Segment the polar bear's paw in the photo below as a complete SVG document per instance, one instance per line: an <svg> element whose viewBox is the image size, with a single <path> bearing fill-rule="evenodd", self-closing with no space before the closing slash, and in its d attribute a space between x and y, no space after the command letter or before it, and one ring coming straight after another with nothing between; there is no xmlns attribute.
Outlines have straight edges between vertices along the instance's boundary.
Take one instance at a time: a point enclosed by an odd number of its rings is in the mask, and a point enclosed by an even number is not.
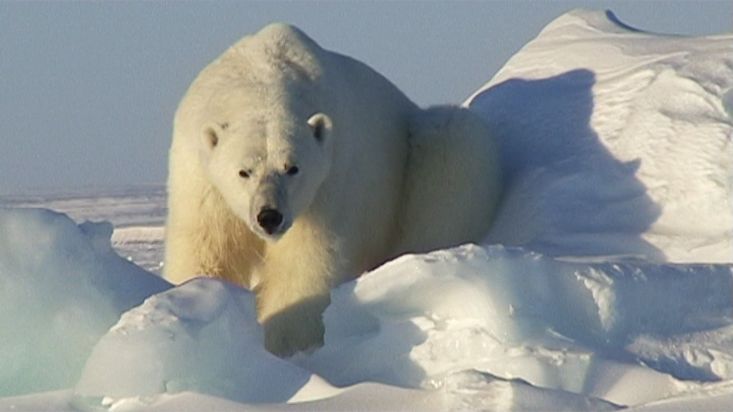
<svg viewBox="0 0 733 412"><path fill-rule="evenodd" d="M325 331L322 316L323 312L328 304L322 299L311 299L291 306L279 312L264 320L263 325L265 333L265 346L268 351L280 357L289 357L297 352L316 348L322 346Z"/></svg>

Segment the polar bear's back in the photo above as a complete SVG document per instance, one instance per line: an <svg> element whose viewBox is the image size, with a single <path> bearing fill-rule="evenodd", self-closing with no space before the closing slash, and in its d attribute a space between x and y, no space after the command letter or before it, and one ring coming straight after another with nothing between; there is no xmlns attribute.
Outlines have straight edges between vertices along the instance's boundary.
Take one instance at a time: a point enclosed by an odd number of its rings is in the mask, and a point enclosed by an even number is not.
<svg viewBox="0 0 733 412"><path fill-rule="evenodd" d="M390 81L367 65L357 60L322 48L298 28L284 23L272 23L254 34L243 37L202 70L192 83L179 106L177 120L201 123L200 117L206 116L206 110L201 109L215 100L217 94L239 88L251 89L256 88L274 93L282 93L281 87L308 89L297 93L320 96L320 101L314 103L327 113L348 112L345 116L334 115L371 127L398 119L402 120L416 111L418 107ZM369 108L369 110L360 110L356 108ZM349 125L351 131L357 127Z"/></svg>
<svg viewBox="0 0 733 412"><path fill-rule="evenodd" d="M272 23L254 34L244 37L231 46L201 72L192 84L190 90L202 89L209 91L244 83L271 83L291 79L299 81L319 82L326 78L328 83L334 83L338 77L346 84L341 84L338 93L346 89L362 98L369 98L368 94L378 94L380 98L395 102L402 106L406 105L414 107L411 101L390 81L367 65L350 57L324 49L297 27L283 23Z"/></svg>

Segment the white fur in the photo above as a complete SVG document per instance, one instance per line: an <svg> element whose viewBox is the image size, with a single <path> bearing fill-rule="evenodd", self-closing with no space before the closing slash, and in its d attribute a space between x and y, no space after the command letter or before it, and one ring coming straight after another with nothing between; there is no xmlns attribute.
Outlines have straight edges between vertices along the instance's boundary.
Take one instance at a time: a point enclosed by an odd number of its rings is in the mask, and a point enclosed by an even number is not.
<svg viewBox="0 0 733 412"><path fill-rule="evenodd" d="M217 276L253 289L258 297L258 317L265 327L268 349L282 356L321 342L323 332L320 317L329 300L330 288L405 252L420 252L482 239L490 224L499 191L494 142L479 119L464 108L438 108L421 111L385 78L358 61L324 50L296 28L276 23L238 42L199 74L179 106L175 120L169 172L169 213L166 236L165 276L176 284L199 275ZM256 220L263 207L278 209L284 217L281 227L268 234ZM292 166L297 166L297 173L287 173Z"/></svg>

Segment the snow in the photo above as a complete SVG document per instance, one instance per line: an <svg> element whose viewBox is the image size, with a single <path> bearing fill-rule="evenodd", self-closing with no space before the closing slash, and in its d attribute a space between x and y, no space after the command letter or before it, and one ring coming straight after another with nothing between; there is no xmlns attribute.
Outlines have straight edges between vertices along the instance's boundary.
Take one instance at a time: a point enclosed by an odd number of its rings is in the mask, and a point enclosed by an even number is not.
<svg viewBox="0 0 733 412"><path fill-rule="evenodd" d="M164 196L161 188L127 189L112 193L23 196L0 199L0 242L0 410L281 410L532 410L605 411L626 408L639 411L726 410L733 401L733 221L731 203L733 35L692 38L656 35L628 28L610 14L576 10L553 21L465 103L488 119L501 141L508 195L486 243L400 257L335 289L324 319L326 330L324 347L283 360L264 351L252 293L222 281L203 277L174 288L126 258L153 271L160 269ZM114 223L74 223L67 215L28 206L56 209L79 221L105 219Z"/></svg>
<svg viewBox="0 0 733 412"><path fill-rule="evenodd" d="M671 361L656 370L619 361L619 357L643 362L659 353L652 348L638 354L624 346L638 336L674 336L701 328L717 331L716 327L730 321L732 279L730 267L722 265L670 265L605 263L593 264L566 262L517 249L507 249L502 246L466 246L419 256L404 256L334 291L332 304L325 313L326 335L324 347L302 361L304 366L337 385L348 385L363 381L375 381L409 387L438 388L444 386L443 377L469 370L476 370L506 379L518 378L540 387L558 389L604 399L621 404L637 404L669 395L684 385L672 376L708 370L715 361L730 367L730 346L694 365L665 352L680 364ZM697 344L704 345L706 341L691 339Z"/></svg>
<svg viewBox="0 0 733 412"><path fill-rule="evenodd" d="M114 327L99 341L89 359L76 389L76 394L81 397L118 398L156 395L160 393L194 390L243 402L285 402L311 377L308 373L268 353L262 346L263 334L256 321L254 298L249 292L217 280L201 279L189 282L174 289L150 298L143 304L125 313Z"/></svg>

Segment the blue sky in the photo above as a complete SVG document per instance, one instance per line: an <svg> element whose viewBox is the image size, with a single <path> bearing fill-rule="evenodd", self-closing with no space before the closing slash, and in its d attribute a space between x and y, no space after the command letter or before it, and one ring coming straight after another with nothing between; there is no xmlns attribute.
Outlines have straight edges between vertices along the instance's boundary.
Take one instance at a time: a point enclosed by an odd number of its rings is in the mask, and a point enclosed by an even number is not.
<svg viewBox="0 0 733 412"><path fill-rule="evenodd" d="M21 2L0 1L0 195L36 191L165 183L172 117L178 101L197 72L236 40L274 20L296 24L325 47L362 60L388 77L419 104L460 103L495 73L507 59L554 18L573 8L612 9L626 24L649 31L699 35L733 31L733 0L661 1L503 1L429 2L425 1L359 2Z"/></svg>

